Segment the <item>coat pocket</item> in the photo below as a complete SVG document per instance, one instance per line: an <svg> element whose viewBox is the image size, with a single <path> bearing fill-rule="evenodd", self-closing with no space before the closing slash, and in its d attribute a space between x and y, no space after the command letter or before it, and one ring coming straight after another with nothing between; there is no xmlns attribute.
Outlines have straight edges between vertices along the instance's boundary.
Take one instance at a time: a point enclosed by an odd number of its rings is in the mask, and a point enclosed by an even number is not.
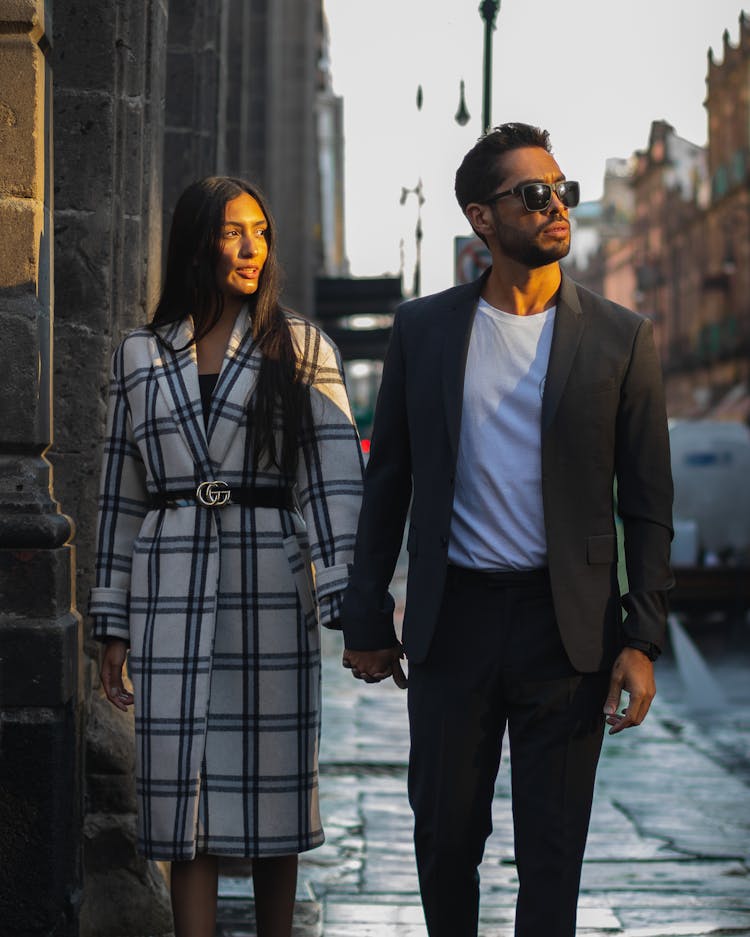
<svg viewBox="0 0 750 937"><path fill-rule="evenodd" d="M587 548L587 563L591 565L594 564L605 564L614 563L617 558L617 539L615 534L607 534L605 535L597 535L588 537L586 542Z"/></svg>
<svg viewBox="0 0 750 937"><path fill-rule="evenodd" d="M283 545L295 585L305 623L308 628L315 628L318 623L318 612L312 575L312 567L308 542L298 534L293 534L283 539Z"/></svg>

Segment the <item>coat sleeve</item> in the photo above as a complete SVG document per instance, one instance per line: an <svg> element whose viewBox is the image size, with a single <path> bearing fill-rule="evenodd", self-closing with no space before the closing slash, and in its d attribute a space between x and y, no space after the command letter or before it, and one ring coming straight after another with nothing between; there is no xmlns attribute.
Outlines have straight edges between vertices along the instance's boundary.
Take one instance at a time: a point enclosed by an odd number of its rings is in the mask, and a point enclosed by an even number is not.
<svg viewBox="0 0 750 937"><path fill-rule="evenodd" d="M624 624L625 640L663 647L667 610L667 594L674 582L669 562L672 527L673 490L666 411L659 364L653 340L651 323L644 321L636 333L631 360L623 384L617 422L616 460L618 511L624 525L624 544L628 581L628 593L621 599L627 614Z"/></svg>
<svg viewBox="0 0 750 937"><path fill-rule="evenodd" d="M310 389L310 424L303 434L297 481L298 497L308 531L321 624L330 627L340 627L342 593L347 584L362 493L362 457L359 439L346 392L340 359L334 346L318 333L319 346Z"/></svg>
<svg viewBox="0 0 750 937"><path fill-rule="evenodd" d="M134 438L125 387L123 361L124 343L113 355L109 395L108 412L100 485L95 586L91 590L89 611L93 619L94 637L101 640L111 637L129 640L128 618L133 544L148 508L145 469Z"/></svg>
<svg viewBox="0 0 750 937"><path fill-rule="evenodd" d="M400 321L401 314L397 312L385 362L376 409L355 551L354 566L344 601L342 622L346 646L352 650L376 650L392 647L397 641L393 620L394 602L388 591L401 548L404 528L412 493L412 462L406 403L406 380Z"/></svg>

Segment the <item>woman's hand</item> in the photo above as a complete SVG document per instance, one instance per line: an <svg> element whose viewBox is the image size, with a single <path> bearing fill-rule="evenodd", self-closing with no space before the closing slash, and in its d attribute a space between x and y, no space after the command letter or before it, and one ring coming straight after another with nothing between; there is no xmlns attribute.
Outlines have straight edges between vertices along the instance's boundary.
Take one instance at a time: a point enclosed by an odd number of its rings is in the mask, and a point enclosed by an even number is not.
<svg viewBox="0 0 750 937"><path fill-rule="evenodd" d="M107 697L111 703L123 712L127 712L127 707L133 704L134 700L133 694L126 690L123 683L123 670L127 652L127 643L120 639L113 638L107 642L103 654L100 676Z"/></svg>

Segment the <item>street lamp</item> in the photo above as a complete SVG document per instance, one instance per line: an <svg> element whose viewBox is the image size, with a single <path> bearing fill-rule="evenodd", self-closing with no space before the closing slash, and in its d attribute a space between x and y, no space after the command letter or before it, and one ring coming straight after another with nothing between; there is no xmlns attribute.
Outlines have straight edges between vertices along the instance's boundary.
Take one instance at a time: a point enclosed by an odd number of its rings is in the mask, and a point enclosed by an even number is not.
<svg viewBox="0 0 750 937"><path fill-rule="evenodd" d="M500 0L481 0L479 11L485 25L484 34L483 92L483 133L488 132L491 126L491 89L492 67L492 33L495 28L496 19L500 6Z"/></svg>
<svg viewBox="0 0 750 937"><path fill-rule="evenodd" d="M421 208L425 200L423 194L423 184L420 177L417 185L413 188L402 187L400 199L400 205L404 205L409 195L414 194L417 198L417 222L415 232L416 254L413 285L413 296L421 296L421 245L423 233L422 229L421 212Z"/></svg>
<svg viewBox="0 0 750 937"><path fill-rule="evenodd" d="M466 125L470 119L470 114L467 107L465 99L465 87L464 80L461 78L460 85L460 96L458 108L454 118L457 124L462 127Z"/></svg>

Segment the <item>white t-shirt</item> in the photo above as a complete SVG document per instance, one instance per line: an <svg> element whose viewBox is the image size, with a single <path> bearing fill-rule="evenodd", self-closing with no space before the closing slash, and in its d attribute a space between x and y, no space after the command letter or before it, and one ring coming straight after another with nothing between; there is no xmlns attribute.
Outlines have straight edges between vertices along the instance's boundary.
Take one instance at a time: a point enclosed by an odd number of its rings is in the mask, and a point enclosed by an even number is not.
<svg viewBox="0 0 750 937"><path fill-rule="evenodd" d="M541 407L554 325L555 307L538 314L522 316L499 311L480 298L472 329L466 366L455 492L448 557L450 562L463 567L490 570L522 570L542 568L548 564L541 487Z"/></svg>

